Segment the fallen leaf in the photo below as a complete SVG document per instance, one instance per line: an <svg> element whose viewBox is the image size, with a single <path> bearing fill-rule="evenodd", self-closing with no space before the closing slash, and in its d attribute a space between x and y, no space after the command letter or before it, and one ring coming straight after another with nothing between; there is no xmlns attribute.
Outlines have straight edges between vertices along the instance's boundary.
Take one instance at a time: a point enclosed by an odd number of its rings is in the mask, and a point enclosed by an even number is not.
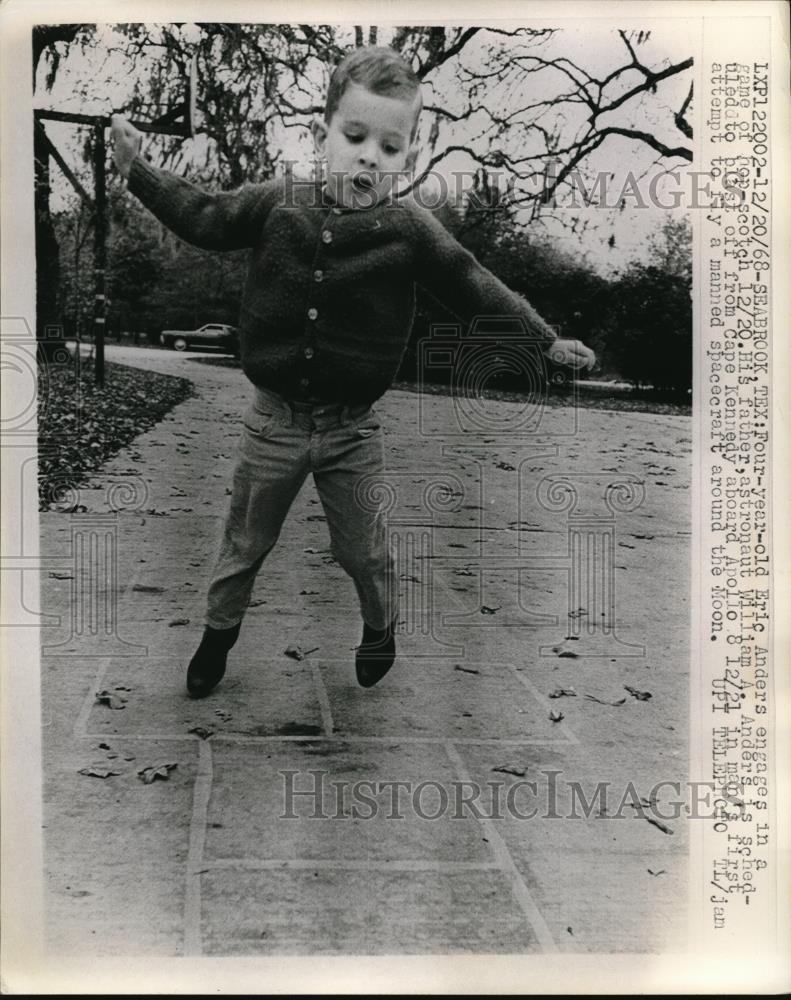
<svg viewBox="0 0 791 1000"><path fill-rule="evenodd" d="M95 694L96 702L100 704L104 704L114 710L121 710L125 708L127 699L108 691L104 690Z"/></svg>
<svg viewBox="0 0 791 1000"><path fill-rule="evenodd" d="M54 571L49 573L49 577L54 579L61 580L67 580L74 579L73 574L69 572Z"/></svg>
<svg viewBox="0 0 791 1000"><path fill-rule="evenodd" d="M626 699L625 697L615 701L608 701L589 694L585 694L585 699L601 704L611 706L619 706L625 703Z"/></svg>
<svg viewBox="0 0 791 1000"><path fill-rule="evenodd" d="M649 874L655 877L666 873L666 870L662 869L663 870L654 871L649 868L647 871Z"/></svg>
<svg viewBox="0 0 791 1000"><path fill-rule="evenodd" d="M578 695L573 687L567 688L557 687L547 696L551 699L556 699L562 697L574 697Z"/></svg>
<svg viewBox="0 0 791 1000"><path fill-rule="evenodd" d="M190 619L186 618L177 618L168 623L168 627L184 626L190 624Z"/></svg>
<svg viewBox="0 0 791 1000"><path fill-rule="evenodd" d="M464 667L459 664L454 665L454 670L467 673L479 675L480 671L476 669Z"/></svg>
<svg viewBox="0 0 791 1000"><path fill-rule="evenodd" d="M104 779L110 776L120 775L120 770L113 769L102 764L93 764L79 769L78 773L87 776L91 776Z"/></svg>
<svg viewBox="0 0 791 1000"><path fill-rule="evenodd" d="M319 649L319 647L315 647L309 650L305 651L298 645L291 644L284 650L284 654L298 661L304 660L307 656Z"/></svg>
<svg viewBox="0 0 791 1000"><path fill-rule="evenodd" d="M150 784L157 780L169 780L170 772L177 767L177 763L164 763L143 768L137 772L140 779L146 784Z"/></svg>
<svg viewBox="0 0 791 1000"><path fill-rule="evenodd" d="M559 658L579 658L579 654L576 653L570 650L560 650L557 654Z"/></svg>
<svg viewBox="0 0 791 1000"><path fill-rule="evenodd" d="M480 610L482 614L492 615L496 613L500 609L499 606L497 608L493 608L483 605Z"/></svg>
<svg viewBox="0 0 791 1000"><path fill-rule="evenodd" d="M564 713L554 709L549 712L549 718L553 723L561 721L564 717Z"/></svg>
<svg viewBox="0 0 791 1000"><path fill-rule="evenodd" d="M637 803L632 802L626 803L627 806L642 811L645 809L653 808L656 804L656 796L649 797L641 796Z"/></svg>
<svg viewBox="0 0 791 1000"><path fill-rule="evenodd" d="M642 701L646 701L652 698L652 694L650 692L640 691L628 685L624 685L625 690L636 699Z"/></svg>
<svg viewBox="0 0 791 1000"><path fill-rule="evenodd" d="M645 816L647 822L661 830L664 834L673 835L673 830L668 826L661 821L651 816Z"/></svg>
<svg viewBox="0 0 791 1000"><path fill-rule="evenodd" d="M496 467L503 470L510 471L515 471L515 467L506 462L503 461L496 463Z"/></svg>
<svg viewBox="0 0 791 1000"><path fill-rule="evenodd" d="M163 593L165 589L164 587L155 585L135 584L132 589L137 592L146 593Z"/></svg>
<svg viewBox="0 0 791 1000"><path fill-rule="evenodd" d="M188 732L193 733L200 737L203 740L207 739L214 734L215 730L201 726L196 726L189 729Z"/></svg>
<svg viewBox="0 0 791 1000"><path fill-rule="evenodd" d="M505 773L520 777L524 777L527 772L527 767L522 767L507 765L493 767L490 769L494 772L498 772Z"/></svg>

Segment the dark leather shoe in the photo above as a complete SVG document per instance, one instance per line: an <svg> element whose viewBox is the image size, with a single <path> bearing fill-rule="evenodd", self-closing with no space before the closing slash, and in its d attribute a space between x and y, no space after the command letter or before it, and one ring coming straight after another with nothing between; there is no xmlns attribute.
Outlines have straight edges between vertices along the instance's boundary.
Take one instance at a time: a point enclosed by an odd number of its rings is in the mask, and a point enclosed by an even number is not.
<svg viewBox="0 0 791 1000"><path fill-rule="evenodd" d="M395 622L385 630L376 630L364 623L363 637L360 645L357 649L355 664L358 683L363 687L372 687L382 679L392 666L396 655L396 649L394 633Z"/></svg>
<svg viewBox="0 0 791 1000"><path fill-rule="evenodd" d="M187 673L187 689L189 696L195 699L206 697L219 683L225 674L227 654L236 642L240 631L241 622L228 629L215 629L207 626L200 644L189 665Z"/></svg>

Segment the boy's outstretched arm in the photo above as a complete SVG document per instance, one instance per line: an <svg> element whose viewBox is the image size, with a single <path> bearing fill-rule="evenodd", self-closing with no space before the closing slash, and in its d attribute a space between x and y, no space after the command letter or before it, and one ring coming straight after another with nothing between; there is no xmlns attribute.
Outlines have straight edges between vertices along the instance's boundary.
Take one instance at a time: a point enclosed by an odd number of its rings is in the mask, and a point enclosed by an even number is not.
<svg viewBox="0 0 791 1000"><path fill-rule="evenodd" d="M142 135L124 116L113 115L111 130L114 160L119 171L128 181L129 190L164 224L185 241L208 250L231 250L254 246L266 217L278 198L279 186L276 182L245 186L234 192L208 193L187 181L148 163L140 154Z"/></svg>
<svg viewBox="0 0 791 1000"><path fill-rule="evenodd" d="M510 289L484 266L452 236L431 213L416 206L408 206L417 227L420 283L467 324L477 315L520 317L529 335L538 342L545 355L555 362L577 369L593 368L596 362L595 353L578 340L559 338L527 300Z"/></svg>

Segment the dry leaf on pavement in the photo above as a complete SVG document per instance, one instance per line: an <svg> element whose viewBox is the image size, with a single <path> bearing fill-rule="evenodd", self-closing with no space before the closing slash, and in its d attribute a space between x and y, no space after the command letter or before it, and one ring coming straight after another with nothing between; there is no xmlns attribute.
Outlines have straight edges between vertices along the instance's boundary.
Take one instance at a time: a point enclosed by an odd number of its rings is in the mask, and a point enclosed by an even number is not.
<svg viewBox="0 0 791 1000"><path fill-rule="evenodd" d="M586 699L603 705L614 706L619 706L625 703L626 699L625 697L615 701L608 701L589 694L584 694Z"/></svg>
<svg viewBox="0 0 791 1000"><path fill-rule="evenodd" d="M91 776L99 778L104 778L121 774L121 771L108 767L103 764L93 764L79 769L78 773L87 776Z"/></svg>
<svg viewBox="0 0 791 1000"><path fill-rule="evenodd" d="M305 651L298 645L291 644L285 649L284 654L298 661L304 660L307 656L319 649L319 647L315 647Z"/></svg>
<svg viewBox="0 0 791 1000"><path fill-rule="evenodd" d="M121 710L125 708L127 699L110 691L105 690L95 693L96 703L107 705L110 709Z"/></svg>
<svg viewBox="0 0 791 1000"><path fill-rule="evenodd" d="M646 816L646 821L659 829L664 833L669 835L673 835L673 830L668 826L661 821L655 818L650 816Z"/></svg>
<svg viewBox="0 0 791 1000"><path fill-rule="evenodd" d="M196 726L187 730L191 733L195 734L204 740L213 735L215 731L213 729L202 726Z"/></svg>
<svg viewBox="0 0 791 1000"><path fill-rule="evenodd" d="M169 780L170 772L177 767L177 763L166 763L145 767L138 771L138 777L146 784L152 784L156 779L165 780Z"/></svg>

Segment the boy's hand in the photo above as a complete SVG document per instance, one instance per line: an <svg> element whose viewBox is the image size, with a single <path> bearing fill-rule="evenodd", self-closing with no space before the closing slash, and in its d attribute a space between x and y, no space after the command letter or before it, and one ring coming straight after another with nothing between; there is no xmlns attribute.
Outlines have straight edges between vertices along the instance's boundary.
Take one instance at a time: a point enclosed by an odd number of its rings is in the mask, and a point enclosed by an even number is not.
<svg viewBox="0 0 791 1000"><path fill-rule="evenodd" d="M113 114L111 120L111 134L113 142L113 155L117 168L124 178L128 177L132 162L140 151L142 140L142 133L134 127L128 119L121 115Z"/></svg>
<svg viewBox="0 0 791 1000"><path fill-rule="evenodd" d="M596 358L594 352L577 340L557 338L549 347L546 352L547 356L555 363L570 366L576 370L585 369L592 369L596 363Z"/></svg>

